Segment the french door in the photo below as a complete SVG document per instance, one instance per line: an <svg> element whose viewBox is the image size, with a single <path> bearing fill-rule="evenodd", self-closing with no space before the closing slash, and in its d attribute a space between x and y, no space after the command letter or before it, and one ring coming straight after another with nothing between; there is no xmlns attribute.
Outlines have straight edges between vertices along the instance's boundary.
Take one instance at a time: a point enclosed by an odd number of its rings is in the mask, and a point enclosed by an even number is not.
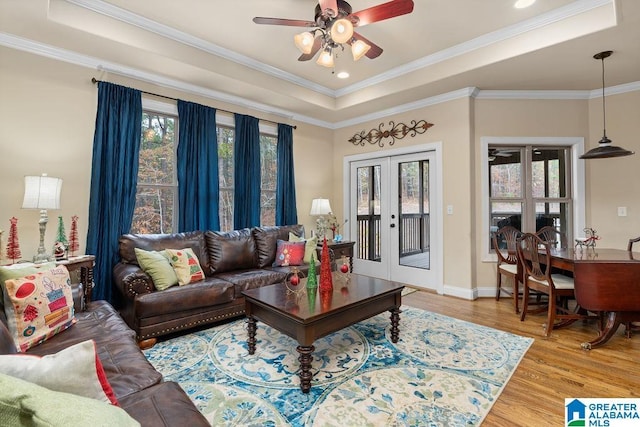
<svg viewBox="0 0 640 427"><path fill-rule="evenodd" d="M355 272L424 288L438 290L441 275L440 244L436 226L440 221L436 181L437 177L434 151L427 151L354 161L350 162L349 218L351 239L356 241L354 263Z"/></svg>

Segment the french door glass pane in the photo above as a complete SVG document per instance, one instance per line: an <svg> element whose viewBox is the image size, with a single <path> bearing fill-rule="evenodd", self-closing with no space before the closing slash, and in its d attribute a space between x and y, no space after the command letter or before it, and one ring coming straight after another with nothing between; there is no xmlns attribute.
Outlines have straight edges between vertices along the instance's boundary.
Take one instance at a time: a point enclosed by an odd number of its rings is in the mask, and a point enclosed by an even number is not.
<svg viewBox="0 0 640 427"><path fill-rule="evenodd" d="M357 186L356 190L357 206L357 245L358 249L357 258L372 261L381 261L380 252L380 190L381 186L380 177L381 170L380 166L357 167Z"/></svg>
<svg viewBox="0 0 640 427"><path fill-rule="evenodd" d="M412 161L398 164L399 200L399 252L400 265L429 269L429 225L428 202L428 161ZM427 206L427 212L423 209Z"/></svg>

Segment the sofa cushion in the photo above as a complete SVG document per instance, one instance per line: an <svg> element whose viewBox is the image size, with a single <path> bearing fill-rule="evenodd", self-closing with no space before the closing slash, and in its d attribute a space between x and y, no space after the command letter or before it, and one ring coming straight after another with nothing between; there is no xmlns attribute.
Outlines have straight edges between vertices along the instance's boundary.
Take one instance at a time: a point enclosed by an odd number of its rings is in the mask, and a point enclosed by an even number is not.
<svg viewBox="0 0 640 427"><path fill-rule="evenodd" d="M91 339L95 341L99 357L108 380L118 401L124 397L158 383L162 380L161 374L155 370L140 351L135 338L135 334L127 325L111 305L104 301L95 301L88 304L87 311L76 313L77 322L72 328L68 329L55 337L29 350L28 354L44 355L58 352L74 344Z"/></svg>
<svg viewBox="0 0 640 427"><path fill-rule="evenodd" d="M59 352L41 357L33 355L0 355L0 373L19 378L52 390L79 395L116 405L118 404L96 352L95 341L88 340L69 347Z"/></svg>
<svg viewBox="0 0 640 427"><path fill-rule="evenodd" d="M134 248L138 248L149 251L161 251L165 249L178 249L191 248L200 261L201 266L206 273L210 270L208 257L208 253L204 237L204 233L201 231L188 232L171 234L126 234L121 236L119 240L119 251L121 262L138 265L135 253Z"/></svg>
<svg viewBox="0 0 640 427"><path fill-rule="evenodd" d="M60 266L28 275L22 278L6 280L4 289L6 302L5 311L9 329L19 350L24 352L70 327L75 323L73 298L68 270L64 266Z"/></svg>
<svg viewBox="0 0 640 427"><path fill-rule="evenodd" d="M198 258L190 248L185 248L180 250L170 249L166 249L165 252L167 254L171 264L178 279L178 283L180 286L205 279L205 274L200 266Z"/></svg>
<svg viewBox="0 0 640 427"><path fill-rule="evenodd" d="M257 266L255 254L256 248L252 234L250 229L246 228L227 232L211 231L204 232L209 251L209 261L211 273L220 273L229 271L253 268Z"/></svg>
<svg viewBox="0 0 640 427"><path fill-rule="evenodd" d="M292 242L281 240L277 240L276 257L273 266L298 266L304 264L305 246L305 242Z"/></svg>
<svg viewBox="0 0 640 427"><path fill-rule="evenodd" d="M251 270L238 271L223 273L215 276L217 277L233 283L235 290L235 298L239 298L243 296L241 291L256 288L277 283L283 283L287 274L283 272L266 269L249 269Z"/></svg>
<svg viewBox="0 0 640 427"><path fill-rule="evenodd" d="M275 260L276 248L278 239L283 240L287 240L290 232L300 237L304 236L304 226L299 224L297 225L256 227L251 230L255 241L256 249L257 268L263 268L272 266Z"/></svg>
<svg viewBox="0 0 640 427"><path fill-rule="evenodd" d="M56 267L55 262L49 262L47 263L38 264L24 263L19 263L7 266L0 266L0 311L4 311L4 289L6 280L20 278L30 274L33 274L39 271L47 270Z"/></svg>
<svg viewBox="0 0 640 427"><path fill-rule="evenodd" d="M318 262L317 249L317 245L318 241L316 236L306 239L302 238L295 234L290 232L289 235L289 241L296 242L301 242L299 241L305 242L305 249L304 260L303 260L305 264L309 264L312 258L315 259L316 263Z"/></svg>
<svg viewBox="0 0 640 427"><path fill-rule="evenodd" d="M205 426L210 427L211 425L199 411L179 385L174 382L163 382L123 399L120 404L125 411L144 426L187 426L192 427Z"/></svg>
<svg viewBox="0 0 640 427"><path fill-rule="evenodd" d="M157 292L141 295L137 297L134 303L137 317L141 319L166 314L192 310L231 302L235 299L233 284L227 281L221 279L216 276L207 278L203 281L196 282L187 286L175 287L170 288L162 292Z"/></svg>
<svg viewBox="0 0 640 427"><path fill-rule="evenodd" d="M0 374L0 405L2 416L2 425L28 426L69 426L67 427L92 425L111 426L140 426L140 424L132 418L121 408L93 399L68 393L53 391L35 384L8 375Z"/></svg>
<svg viewBox="0 0 640 427"><path fill-rule="evenodd" d="M138 264L143 271L150 276L153 281L154 285L157 290L161 291L178 284L178 277L167 256L165 251L148 251L138 248L134 248Z"/></svg>

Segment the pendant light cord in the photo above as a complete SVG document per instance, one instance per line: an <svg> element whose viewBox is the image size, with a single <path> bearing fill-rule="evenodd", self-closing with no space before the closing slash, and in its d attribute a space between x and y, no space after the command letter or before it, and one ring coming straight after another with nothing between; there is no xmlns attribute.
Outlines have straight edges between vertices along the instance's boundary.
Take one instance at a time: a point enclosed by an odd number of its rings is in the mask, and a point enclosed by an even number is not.
<svg viewBox="0 0 640 427"><path fill-rule="evenodd" d="M602 90L603 118L603 134L606 139L606 113L605 102L606 104L605 95L605 77L604 60L604 56L601 60L602 64Z"/></svg>

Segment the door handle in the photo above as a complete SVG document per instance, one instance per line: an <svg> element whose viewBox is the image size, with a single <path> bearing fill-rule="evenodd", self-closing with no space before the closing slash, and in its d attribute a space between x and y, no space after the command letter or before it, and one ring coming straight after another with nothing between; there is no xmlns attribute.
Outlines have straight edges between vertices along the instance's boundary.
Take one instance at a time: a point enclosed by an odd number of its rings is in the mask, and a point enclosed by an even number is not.
<svg viewBox="0 0 640 427"><path fill-rule="evenodd" d="M391 225L390 223L390 228L395 228L395 224L393 222Z"/></svg>

